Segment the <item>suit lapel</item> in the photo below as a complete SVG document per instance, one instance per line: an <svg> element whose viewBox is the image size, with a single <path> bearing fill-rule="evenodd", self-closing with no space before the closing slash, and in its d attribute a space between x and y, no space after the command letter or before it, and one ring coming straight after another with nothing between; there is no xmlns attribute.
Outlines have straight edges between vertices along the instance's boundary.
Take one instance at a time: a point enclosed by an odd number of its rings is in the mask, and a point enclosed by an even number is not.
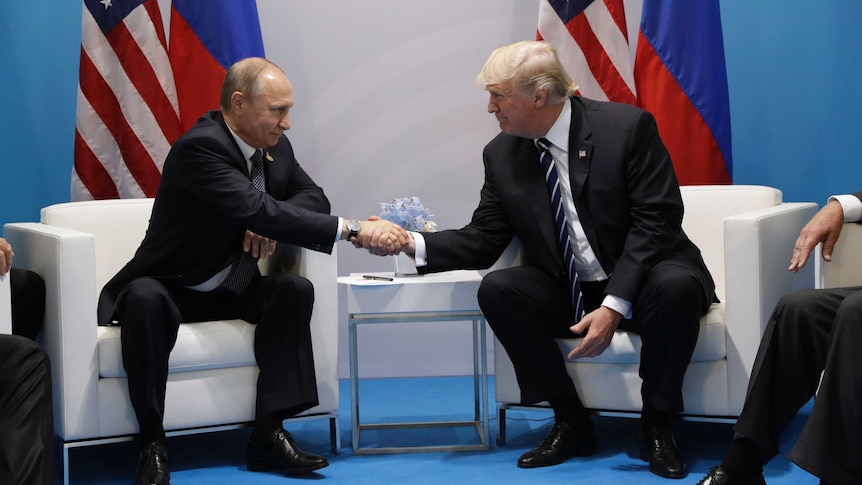
<svg viewBox="0 0 862 485"><path fill-rule="evenodd" d="M583 188L588 175L592 158L593 144L589 139L591 135L591 130L587 122L584 108L578 97L571 97L571 104L572 110L569 141L569 176L574 199L577 207L582 196Z"/></svg>

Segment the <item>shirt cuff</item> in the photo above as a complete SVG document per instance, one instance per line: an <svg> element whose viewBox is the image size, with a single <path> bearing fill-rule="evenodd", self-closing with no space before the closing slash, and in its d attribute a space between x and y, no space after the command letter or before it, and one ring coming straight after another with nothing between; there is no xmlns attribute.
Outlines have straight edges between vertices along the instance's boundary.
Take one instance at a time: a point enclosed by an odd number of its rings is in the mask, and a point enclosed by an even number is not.
<svg viewBox="0 0 862 485"><path fill-rule="evenodd" d="M338 216L338 224L336 229L335 238L335 243L337 243L340 239L342 229L344 226L344 221L343 217Z"/></svg>
<svg viewBox="0 0 862 485"><path fill-rule="evenodd" d="M602 303L602 306L606 307L622 315L626 319L630 319L632 315L632 307L631 303L624 299L611 295L606 295Z"/></svg>
<svg viewBox="0 0 862 485"><path fill-rule="evenodd" d="M853 195L847 194L842 195L834 195L829 197L830 200L836 200L841 204L844 214L844 222L859 222L862 218L862 201Z"/></svg>
<svg viewBox="0 0 862 485"><path fill-rule="evenodd" d="M414 239L415 248L415 252L414 256L415 264L418 267L426 266L427 262L426 258L427 258L426 246L423 235L420 232L410 232Z"/></svg>

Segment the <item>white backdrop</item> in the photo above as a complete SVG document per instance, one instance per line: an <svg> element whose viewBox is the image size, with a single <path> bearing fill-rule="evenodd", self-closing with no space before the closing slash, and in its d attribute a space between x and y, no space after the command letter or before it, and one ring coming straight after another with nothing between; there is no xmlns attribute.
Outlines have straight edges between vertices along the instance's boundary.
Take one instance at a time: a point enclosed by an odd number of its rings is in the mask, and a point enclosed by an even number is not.
<svg viewBox="0 0 862 485"><path fill-rule="evenodd" d="M419 196L435 216L440 228L460 227L467 223L478 201L483 178L482 147L499 131L493 116L486 112L487 95L474 81L491 50L504 44L535 37L538 9L536 0L438 0L426 2L395 0L335 1L295 0L257 0L267 57L284 69L293 85L296 104L291 113L292 128L288 133L302 165L325 191L332 203L333 214L361 218L378 213L380 202L407 195ZM360 355L362 376L460 375L472 373L469 322L360 327ZM392 271L392 260L370 255L343 242L338 245L338 274L368 271ZM317 301L316 305L339 305L340 335L340 375L348 377L348 364L345 290L341 289L339 302Z"/></svg>

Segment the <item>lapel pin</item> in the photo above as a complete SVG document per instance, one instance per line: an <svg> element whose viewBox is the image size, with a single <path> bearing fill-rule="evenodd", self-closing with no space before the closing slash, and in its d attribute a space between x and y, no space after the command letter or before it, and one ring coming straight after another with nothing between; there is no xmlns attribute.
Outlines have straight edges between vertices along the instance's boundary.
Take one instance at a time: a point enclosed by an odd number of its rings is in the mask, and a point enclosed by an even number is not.
<svg viewBox="0 0 862 485"><path fill-rule="evenodd" d="M275 160L274 159L268 152L265 152L265 156L267 160L271 162Z"/></svg>
<svg viewBox="0 0 862 485"><path fill-rule="evenodd" d="M578 153L578 157L580 158L584 158L588 155L587 154L585 150L579 150Z"/></svg>

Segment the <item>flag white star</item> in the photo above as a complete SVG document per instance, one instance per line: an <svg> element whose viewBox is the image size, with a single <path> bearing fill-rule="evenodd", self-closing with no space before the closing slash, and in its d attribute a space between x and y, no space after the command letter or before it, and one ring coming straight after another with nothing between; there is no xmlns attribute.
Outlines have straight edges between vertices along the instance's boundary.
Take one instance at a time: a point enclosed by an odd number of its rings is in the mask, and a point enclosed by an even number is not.
<svg viewBox="0 0 862 485"><path fill-rule="evenodd" d="M100 0L100 3L104 5L106 10L110 7L112 6L112 0Z"/></svg>

